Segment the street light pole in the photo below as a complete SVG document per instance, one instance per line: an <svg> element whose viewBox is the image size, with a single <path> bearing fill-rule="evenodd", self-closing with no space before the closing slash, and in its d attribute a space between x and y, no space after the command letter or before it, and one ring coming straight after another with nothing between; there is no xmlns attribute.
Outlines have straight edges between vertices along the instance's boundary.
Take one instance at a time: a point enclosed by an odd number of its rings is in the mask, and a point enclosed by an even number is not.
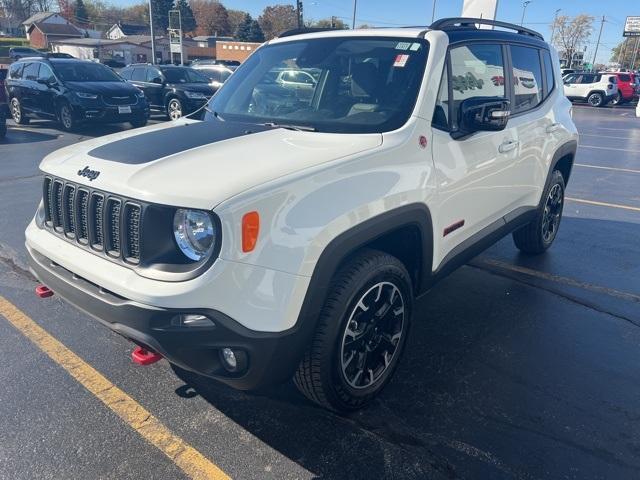
<svg viewBox="0 0 640 480"><path fill-rule="evenodd" d="M352 26L352 30L356 29L355 28L356 20L357 4L357 0L354 0L353 13Z"/></svg>
<svg viewBox="0 0 640 480"><path fill-rule="evenodd" d="M149 0L149 15L150 25L151 45L151 49L152 57L151 64L155 64L155 41L154 34L153 19L152 0Z"/></svg>
<svg viewBox="0 0 640 480"><path fill-rule="evenodd" d="M523 9L521 21L520 26L523 26L523 24L525 16L526 9L528 5L529 4L530 4L532 0L527 0L523 2Z"/></svg>
<svg viewBox="0 0 640 480"><path fill-rule="evenodd" d="M605 23L605 16L603 15L601 22L601 24L597 41L593 58L592 65L592 69L594 69L598 50L602 32L604 23Z"/></svg>
<svg viewBox="0 0 640 480"><path fill-rule="evenodd" d="M562 9L557 9L555 12L554 16L554 20L552 26L550 42L552 46L553 45L555 29L557 20L558 14L561 10Z"/></svg>
<svg viewBox="0 0 640 480"><path fill-rule="evenodd" d="M432 17L431 22L433 23L435 18L436 4L436 0L433 0L432 13Z"/></svg>

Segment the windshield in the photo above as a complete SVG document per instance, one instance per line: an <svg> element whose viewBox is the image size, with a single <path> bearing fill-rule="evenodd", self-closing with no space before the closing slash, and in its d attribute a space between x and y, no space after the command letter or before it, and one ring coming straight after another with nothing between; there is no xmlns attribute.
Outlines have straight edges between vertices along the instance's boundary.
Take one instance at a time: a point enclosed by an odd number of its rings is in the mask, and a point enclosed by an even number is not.
<svg viewBox="0 0 640 480"><path fill-rule="evenodd" d="M55 71L58 77L63 81L82 82L122 82L121 78L116 75L112 70L105 66L100 64L88 62L82 62L52 62Z"/></svg>
<svg viewBox="0 0 640 480"><path fill-rule="evenodd" d="M230 70L222 69L213 69L201 68L197 70L198 72L210 79L208 80L224 83L231 74L232 73Z"/></svg>
<svg viewBox="0 0 640 480"><path fill-rule="evenodd" d="M208 79L199 73L192 69L188 68L167 68L161 70L165 78L168 83L209 83Z"/></svg>
<svg viewBox="0 0 640 480"><path fill-rule="evenodd" d="M256 50L228 80L211 101L209 108L224 119L253 123L271 123L309 127L319 131L351 133L369 133L389 131L400 127L406 122L414 108L426 63L428 43L421 39L374 37L334 37L328 38L304 40L268 45Z"/></svg>

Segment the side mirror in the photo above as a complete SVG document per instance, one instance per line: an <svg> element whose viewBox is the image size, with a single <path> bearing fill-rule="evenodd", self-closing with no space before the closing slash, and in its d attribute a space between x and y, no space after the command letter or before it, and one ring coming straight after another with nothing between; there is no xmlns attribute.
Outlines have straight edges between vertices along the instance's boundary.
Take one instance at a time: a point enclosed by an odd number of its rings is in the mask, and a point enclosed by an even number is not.
<svg viewBox="0 0 640 480"><path fill-rule="evenodd" d="M459 111L458 126L458 130L451 134L452 138L459 139L467 136L479 131L500 131L505 129L510 115L510 102L506 98L500 97L472 97L461 102Z"/></svg>
<svg viewBox="0 0 640 480"><path fill-rule="evenodd" d="M151 83L159 84L161 85L163 84L163 80L159 77L156 77L152 79Z"/></svg>

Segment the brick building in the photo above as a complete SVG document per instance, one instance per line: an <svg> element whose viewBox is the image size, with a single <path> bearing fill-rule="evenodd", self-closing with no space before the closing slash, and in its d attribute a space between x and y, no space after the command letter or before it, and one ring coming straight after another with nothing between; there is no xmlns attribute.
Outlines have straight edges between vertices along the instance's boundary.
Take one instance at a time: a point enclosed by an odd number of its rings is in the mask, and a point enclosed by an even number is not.
<svg viewBox="0 0 640 480"><path fill-rule="evenodd" d="M65 39L82 38L86 35L80 30L71 24L45 23L33 23L27 32L30 43L33 48L40 49L48 49L50 44L53 42Z"/></svg>
<svg viewBox="0 0 640 480"><path fill-rule="evenodd" d="M242 62L258 48L262 43L241 42L231 41L216 41L216 58L219 60L233 60Z"/></svg>

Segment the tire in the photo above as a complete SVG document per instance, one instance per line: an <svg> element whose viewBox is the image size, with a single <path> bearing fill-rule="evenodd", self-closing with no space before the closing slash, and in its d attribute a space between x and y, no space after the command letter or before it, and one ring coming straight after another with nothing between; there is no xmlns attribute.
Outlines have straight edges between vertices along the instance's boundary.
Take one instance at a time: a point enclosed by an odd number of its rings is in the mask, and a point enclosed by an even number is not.
<svg viewBox="0 0 640 480"><path fill-rule="evenodd" d="M144 127L147 123L148 119L145 117L141 117L133 120L130 123L133 128L139 128Z"/></svg>
<svg viewBox="0 0 640 480"><path fill-rule="evenodd" d="M7 130L6 124L6 120L3 114L0 114L0 139L1 139L5 138Z"/></svg>
<svg viewBox="0 0 640 480"><path fill-rule="evenodd" d="M596 107L601 107L603 106L607 103L603 94L598 92L593 92L587 97L587 101L591 106Z"/></svg>
<svg viewBox="0 0 640 480"><path fill-rule="evenodd" d="M30 119L24 114L22 107L19 100L14 96L10 101L10 109L12 117L15 123L21 125L25 125L29 124Z"/></svg>
<svg viewBox="0 0 640 480"><path fill-rule="evenodd" d="M169 99L167 103L166 110L167 117L171 120L177 120L183 116L183 107L181 101L177 98L174 97Z"/></svg>
<svg viewBox="0 0 640 480"><path fill-rule="evenodd" d="M619 91L610 101L609 103L612 105L620 105L624 103L624 101Z"/></svg>
<svg viewBox="0 0 640 480"><path fill-rule="evenodd" d="M564 196L565 186L564 179L560 171L553 170L551 182L545 190L543 196L544 202L533 221L517 230L512 233L514 242L517 248L524 253L531 254L540 254L544 252L551 246L557 235L561 221L564 202Z"/></svg>
<svg viewBox="0 0 640 480"><path fill-rule="evenodd" d="M76 127L77 123L73 116L73 111L68 103L64 102L59 105L57 111L57 117L60 124L63 130L69 132L73 131Z"/></svg>
<svg viewBox="0 0 640 480"><path fill-rule="evenodd" d="M326 301L320 313L313 339L294 376L294 382L302 394L320 406L339 413L344 413L361 408L374 398L384 387L391 378L400 358L407 339L413 307L413 293L411 279L405 267L398 259L385 253L373 250L363 250L342 267L332 279Z"/></svg>

